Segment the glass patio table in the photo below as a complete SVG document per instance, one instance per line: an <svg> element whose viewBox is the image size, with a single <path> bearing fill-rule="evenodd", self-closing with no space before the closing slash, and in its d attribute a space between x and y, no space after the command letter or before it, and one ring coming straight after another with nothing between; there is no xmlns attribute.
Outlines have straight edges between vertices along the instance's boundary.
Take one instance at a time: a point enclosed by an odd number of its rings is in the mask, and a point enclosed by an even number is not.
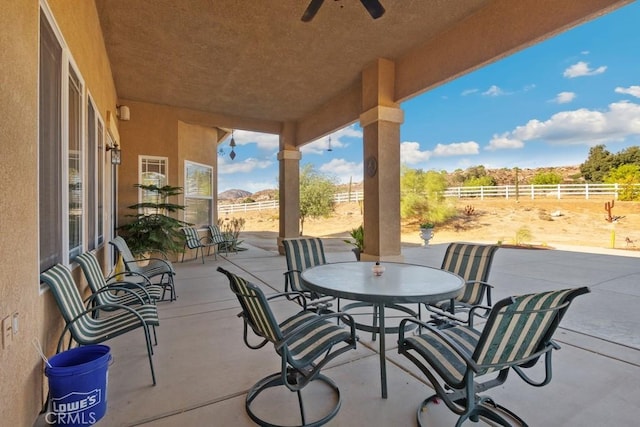
<svg viewBox="0 0 640 427"><path fill-rule="evenodd" d="M382 397L387 399L387 387L385 345L385 333L397 332L397 328L390 330L385 327L385 307L395 307L399 304L410 303L433 303L457 297L464 285L464 280L458 275L436 268L412 264L385 262L380 264L386 269L380 276L374 275L373 268L376 263L355 261L324 264L308 268L302 272L301 277L307 289L323 294L372 304L380 314L377 330L380 336L379 345L380 367ZM357 328L362 325L356 324Z"/></svg>

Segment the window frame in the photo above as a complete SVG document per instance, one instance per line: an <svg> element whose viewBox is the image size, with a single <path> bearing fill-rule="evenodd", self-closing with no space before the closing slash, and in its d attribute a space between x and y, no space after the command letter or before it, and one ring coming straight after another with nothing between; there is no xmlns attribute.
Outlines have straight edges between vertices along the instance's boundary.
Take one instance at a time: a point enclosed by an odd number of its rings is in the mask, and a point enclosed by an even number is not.
<svg viewBox="0 0 640 427"><path fill-rule="evenodd" d="M74 258L88 248L91 243L90 232L93 237L94 249L104 246L105 235L106 173L104 146L106 129L103 118L89 93L83 76L68 47L46 0L39 0L39 28L38 39L40 55L44 46L49 46L56 55L55 62L51 63L56 71L54 80L43 81L41 76L48 71L39 64L38 95L38 170L42 171L53 163L57 163L55 169L48 168L49 173L38 178L38 213L39 271L43 271L58 263L69 266L74 263ZM53 107L56 111L48 117L41 117L42 112ZM73 215L77 223L75 239L71 236ZM42 234L47 227L58 228L53 234ZM43 243L52 239L56 241L46 246L47 253L42 253ZM41 165L48 155L54 155L55 159ZM39 287L40 295L49 288L40 283ZM46 25L47 29L46 42L44 43L42 28ZM89 110L93 108L93 123L89 124ZM51 191L55 198L46 200L44 195ZM72 161L77 171L71 179ZM56 146L43 150L51 140ZM90 148L88 144L92 135L95 146ZM72 82L77 86L73 91ZM43 107L43 101L48 103ZM74 210L71 203L76 205Z"/></svg>
<svg viewBox="0 0 640 427"><path fill-rule="evenodd" d="M207 216L207 224L195 224L198 225L212 225L214 216L214 166L186 160L184 162L184 201L185 209L183 213L183 220L188 222L187 219L187 215L189 208L189 199L202 200L209 200L209 213ZM210 193L208 196L199 194L191 194L189 187L189 167L191 166L207 169L209 173L209 185Z"/></svg>
<svg viewBox="0 0 640 427"><path fill-rule="evenodd" d="M164 181L161 185L168 185L169 181L169 158L164 156L142 155L138 155L138 183L144 185L145 179L142 174L149 172L149 171L143 168L149 165L144 163L147 161L158 162L164 170ZM145 190L138 188L138 203L143 203L144 200ZM138 213L143 213L145 214L156 213L151 211L147 211L146 212L144 208L140 208Z"/></svg>

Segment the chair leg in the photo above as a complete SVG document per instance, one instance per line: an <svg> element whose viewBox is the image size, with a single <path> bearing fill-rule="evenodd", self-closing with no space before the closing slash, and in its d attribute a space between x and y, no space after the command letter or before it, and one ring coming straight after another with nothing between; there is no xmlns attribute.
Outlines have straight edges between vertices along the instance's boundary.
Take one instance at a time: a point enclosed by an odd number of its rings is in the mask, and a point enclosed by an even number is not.
<svg viewBox="0 0 640 427"><path fill-rule="evenodd" d="M147 348L148 356L151 372L153 384L155 387L156 383L156 380L153 362L152 358L153 352L152 344L151 343L151 339L148 327L144 322L143 324L143 328L145 336Z"/></svg>

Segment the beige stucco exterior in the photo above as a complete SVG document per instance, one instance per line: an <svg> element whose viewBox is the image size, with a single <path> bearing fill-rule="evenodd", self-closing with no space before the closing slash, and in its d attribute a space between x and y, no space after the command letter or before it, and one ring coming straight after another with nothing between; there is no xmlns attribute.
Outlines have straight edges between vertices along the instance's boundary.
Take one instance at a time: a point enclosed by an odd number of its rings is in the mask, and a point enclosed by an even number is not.
<svg viewBox="0 0 640 427"><path fill-rule="evenodd" d="M12 338L10 346L0 351L0 386L3 396L0 405L0 420L3 425L24 426L32 424L41 408L46 394L42 362L31 342L37 337L49 356L54 353L63 322L49 292L39 293L38 204L38 103L39 1L33 0L16 2L3 2L0 8L0 49L3 53L0 76L2 100L0 104L0 176L4 184L0 193L0 254L2 258L0 280L0 318L18 312L19 332ZM114 108L117 97L95 7L93 2L50 1L50 7L65 40L73 54L73 58L97 107L99 113L106 122L107 110Z"/></svg>
<svg viewBox="0 0 640 427"><path fill-rule="evenodd" d="M377 156L377 173L365 182L365 224L369 256L390 259L399 255L398 211L399 130L402 122L401 102L442 83L625 3L629 0L505 0L462 2L440 2L440 7L473 3L474 8L468 16L451 11L451 26L433 34L425 34L423 42L409 50L394 50L393 40L378 39L376 46L396 56L392 59L378 51L373 65L370 61L353 72L353 62L323 61L329 69L318 70L314 84L308 83L315 64L301 61L299 55L314 47L314 56L322 57L320 38L307 26L291 37L226 13L243 13L220 2L193 2L193 7L213 7L236 32L225 31L217 38L202 33L184 49L203 46L210 41L217 43L207 54L209 62L205 68L193 60L188 68L180 49L164 49L163 66L154 66L149 74L117 56L144 36L111 31L106 39L102 19L112 11L121 12L137 3L129 0L47 0L68 49L100 116L120 139L123 165L119 166L118 216L122 221L127 206L138 201L132 185L138 181L138 155L168 156L170 184L181 186L185 159L217 167L216 145L229 129L243 129L280 135L280 185L281 195L280 238L298 235L298 170L301 145L359 120L364 125L363 160ZM40 0L4 1L0 5L0 180L0 319L18 313L19 329L8 348L0 351L0 425L29 427L36 418L47 392L42 362L31 342L38 338L48 356L53 354L63 322L49 292L39 290L38 202L38 68ZM299 12L289 10L294 2L275 2L265 13L274 13L273 19L299 19ZM357 33L358 40L367 40L372 31L367 21L358 21L362 31L328 26L324 35ZM153 25L154 19L172 11L176 1L158 1L148 12L157 12L148 21L138 20L137 25ZM282 36L282 43L291 43L263 54L255 40ZM130 107L131 119L125 122L114 119L117 104ZM159 58L151 54L156 45L132 51L151 64ZM109 156L105 156L105 194L111 194ZM152 85L154 75L178 78L159 88ZM346 45L348 55L355 59L361 52ZM280 69L267 69L265 64L277 63ZM108 258L103 246L99 253L103 261ZM272 84L288 71L287 80ZM389 31L405 31L405 27L394 26ZM112 228L105 214L105 231ZM163 34L164 28L153 28L155 34ZM235 51L247 53L241 57L231 55ZM412 8L426 7L416 1ZM215 24L201 28L214 31ZM362 45L361 50L371 50L372 46ZM250 43L238 45L247 36ZM116 50L107 55L107 45ZM270 21L258 16L261 23Z"/></svg>

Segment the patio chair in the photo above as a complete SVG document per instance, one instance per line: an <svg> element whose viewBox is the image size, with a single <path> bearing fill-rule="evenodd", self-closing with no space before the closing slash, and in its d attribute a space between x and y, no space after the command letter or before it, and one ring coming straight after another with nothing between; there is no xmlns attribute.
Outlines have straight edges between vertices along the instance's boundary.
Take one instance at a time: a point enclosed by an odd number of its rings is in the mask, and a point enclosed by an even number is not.
<svg viewBox="0 0 640 427"><path fill-rule="evenodd" d="M182 254L182 258L181 262L184 262L184 256L187 248L192 250L195 249L195 259L199 258L198 257L198 252L200 251L203 265L204 263L204 250L206 247L208 251L211 246L217 245L208 236L200 237L197 229L193 227L183 227L182 230L185 235L185 239L184 250Z"/></svg>
<svg viewBox="0 0 640 427"><path fill-rule="evenodd" d="M512 411L495 403L492 398L478 394L484 391L502 385L512 368L527 384L538 387L548 384L552 377L552 351L561 348L551 338L572 301L575 297L589 292L588 288L582 287L510 297L499 301L492 309L482 332L462 323L442 330L431 324L411 318L402 320L401 326L407 322L416 323L427 332L414 336L405 336L404 327L399 328L398 352L413 362L428 378L436 392L420 404L417 416L418 424L422 426L421 414L428 404L441 398L449 409L460 416L455 426L460 426L467 418L475 422L482 417L504 426L509 426L508 418L526 426L525 422ZM544 379L535 380L524 371L536 365L540 356L544 356Z"/></svg>
<svg viewBox="0 0 640 427"><path fill-rule="evenodd" d="M127 271L142 275L149 279L159 276L159 284L163 290L161 300L165 300L165 294L167 289L169 289L170 295L170 301L174 301L177 298L174 281L175 271L172 264L169 260L160 258L135 258L129 248L126 242L120 235L108 242L115 247L122 257L125 267ZM148 264L144 265L145 261Z"/></svg>
<svg viewBox="0 0 640 427"><path fill-rule="evenodd" d="M95 306L109 307L113 304L122 305L134 305L155 304L157 300L161 298L162 287L156 284L152 284L145 278L148 283L146 284L123 280L113 280L108 282L103 274L97 258L93 250L79 255L76 259L83 271L89 287L93 294L91 300ZM122 275L116 277L125 279L128 276Z"/></svg>
<svg viewBox="0 0 640 427"><path fill-rule="evenodd" d="M302 294L296 293L302 300L302 310L278 324L269 302L291 294L282 293L266 296L259 287L220 267L216 269L228 277L231 289L238 299L243 311L239 315L244 321L244 342L251 349L261 348L268 343L272 343L276 352L281 357L281 370L260 380L248 391L245 405L247 413L253 421L261 425L274 426L278 425L261 419L250 406L261 393L269 388L283 386L296 393L301 416L301 426L321 426L337 415L341 403L340 391L336 384L329 378L321 374L321 370L327 363L345 352L356 348L355 327L345 328L336 324L335 317L351 317L342 313L318 314L307 309ZM330 387L336 402L321 419L307 422L302 395L303 388L316 379ZM251 344L248 338L249 327L261 340L259 344Z"/></svg>
<svg viewBox="0 0 640 427"><path fill-rule="evenodd" d="M225 255L229 255L229 250L231 250L237 254L236 242L227 238L220 230L217 225L209 225L208 228L211 245L214 249L214 253L216 260L218 251L225 250Z"/></svg>
<svg viewBox="0 0 640 427"><path fill-rule="evenodd" d="M156 306L147 304L134 307L118 304L100 305L93 307L85 308L79 291L72 277L69 269L65 265L58 264L40 274L40 280L48 285L55 299L66 325L63 330L58 341L57 352L61 351L64 338L68 331L71 336L68 347L69 349L73 340L80 345L97 344L139 328L143 328L153 383L156 386L156 381L152 357L153 352L149 326L159 326L159 320ZM93 313L105 309L113 310L120 309L107 317L94 318Z"/></svg>
<svg viewBox="0 0 640 427"><path fill-rule="evenodd" d="M301 278L302 271L313 266L326 264L326 260L322 240L318 238L288 238L282 240L287 264L287 270L284 274L285 278L285 292L293 291L303 293L310 301L306 304L316 306L322 310L326 310L336 298L331 296L322 295L309 290L305 287ZM339 300L338 302L338 311L339 309Z"/></svg>
<svg viewBox="0 0 640 427"><path fill-rule="evenodd" d="M435 314L434 319L438 322L450 321L466 323L472 327L475 316L486 317L491 306L491 285L487 283L494 255L499 246L493 245L488 245L454 242L448 246L442 262L441 269L454 273L462 277L465 281L464 291L457 298L430 305L426 305L427 309ZM481 306L486 297L486 303Z"/></svg>

